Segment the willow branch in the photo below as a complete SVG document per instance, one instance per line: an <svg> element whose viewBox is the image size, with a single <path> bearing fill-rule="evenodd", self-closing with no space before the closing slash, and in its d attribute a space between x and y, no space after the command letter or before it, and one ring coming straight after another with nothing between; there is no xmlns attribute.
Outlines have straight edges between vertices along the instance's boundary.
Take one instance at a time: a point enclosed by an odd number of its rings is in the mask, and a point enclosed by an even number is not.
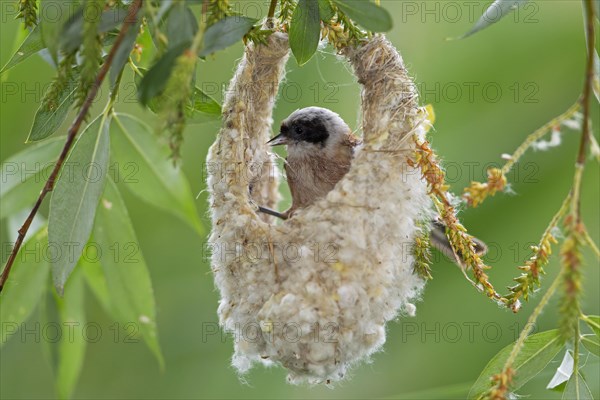
<svg viewBox="0 0 600 400"><path fill-rule="evenodd" d="M593 0L584 0L585 15L586 17L585 25L587 41L587 54L585 80L581 102L582 102L583 114L582 130L578 156L577 157L577 167L582 168L586 161L587 147L590 140L591 133L590 128L591 95L593 87L594 75L594 70L595 40L594 9ZM575 193L576 199L576 208L573 212L576 214L577 222L581 221L580 204L581 202L579 193Z"/></svg>
<svg viewBox="0 0 600 400"><path fill-rule="evenodd" d="M267 17L270 20L274 18L277 2L279 0L271 0L271 1L268 12Z"/></svg>
<svg viewBox="0 0 600 400"><path fill-rule="evenodd" d="M18 236L4 269L0 277L0 293L4 287L25 237L46 195L53 190L56 181L63 165L74 143L78 133L90 109L111 66L116 53L122 43L127 32L136 20L136 16L142 5L142 0L135 0L129 8L127 16L124 21L118 36L104 63L100 69L92 86L74 121L68 131L66 141L57 161L40 194L33 208L24 223L18 231Z"/></svg>
<svg viewBox="0 0 600 400"><path fill-rule="evenodd" d="M501 372L493 377L494 385L489 391L483 394L480 398L491 398L496 399L501 398L506 399L508 390L514 374L513 365L524 345L526 340L534 329L536 321L544 308L548 303L562 281L562 270L551 285L529 317L523 330L520 332L519 337L512 349L503 367Z"/></svg>

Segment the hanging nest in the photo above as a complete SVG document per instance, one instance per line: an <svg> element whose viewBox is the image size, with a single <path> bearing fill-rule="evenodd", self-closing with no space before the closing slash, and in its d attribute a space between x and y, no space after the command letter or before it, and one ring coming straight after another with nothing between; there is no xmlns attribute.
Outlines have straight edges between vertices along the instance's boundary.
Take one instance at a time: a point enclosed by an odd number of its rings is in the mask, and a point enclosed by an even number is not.
<svg viewBox="0 0 600 400"><path fill-rule="evenodd" d="M362 88L362 120L364 145L358 150L349 172L325 198L296 213L292 219L276 225L270 217L257 213L257 205L277 208L279 179L274 158L266 144L272 133L272 111L289 52L286 34L277 32L270 36L268 45L248 45L228 90L224 106L224 124L208 155L208 181L213 229L210 238L213 274L221 296L218 312L222 326L234 335L233 365L242 373L250 369L254 362L279 363L288 369L290 382L327 382L341 380L350 366L380 349L385 341L385 323L402 313L414 315L414 302L424 285L424 280L413 271L412 245L422 226L419 222L430 217L430 200L419 170L410 167L407 161L414 153L413 135L424 136L425 130L415 88L396 49L384 36L377 35L355 47L341 51L352 66Z"/></svg>

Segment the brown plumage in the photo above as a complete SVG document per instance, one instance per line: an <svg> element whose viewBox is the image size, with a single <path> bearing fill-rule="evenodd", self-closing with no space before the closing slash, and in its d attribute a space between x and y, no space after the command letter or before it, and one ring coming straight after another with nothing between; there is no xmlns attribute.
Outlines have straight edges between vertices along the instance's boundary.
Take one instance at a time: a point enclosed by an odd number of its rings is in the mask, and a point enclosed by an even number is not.
<svg viewBox="0 0 600 400"><path fill-rule="evenodd" d="M348 131L347 135L341 143L331 151L296 151L292 150L286 160L285 169L289 186L293 200L291 208L288 212L290 216L295 210L308 207L318 199L325 197L344 176L349 171L354 154L355 147L362 142Z"/></svg>
<svg viewBox="0 0 600 400"><path fill-rule="evenodd" d="M318 107L308 107L294 112L282 122L279 135L267 142L273 146L286 145L288 154L285 165L285 169L288 183L292 197L292 206L282 214L259 206L259 211L284 219L291 218L296 211L307 207L328 194L343 177L349 171L356 148L361 145L361 140L352 134L351 130L348 126L338 115L330 110ZM436 219L432 222L431 243L443 253L455 261L457 260L445 234L445 226ZM483 242L476 240L478 254L483 254L488 250Z"/></svg>

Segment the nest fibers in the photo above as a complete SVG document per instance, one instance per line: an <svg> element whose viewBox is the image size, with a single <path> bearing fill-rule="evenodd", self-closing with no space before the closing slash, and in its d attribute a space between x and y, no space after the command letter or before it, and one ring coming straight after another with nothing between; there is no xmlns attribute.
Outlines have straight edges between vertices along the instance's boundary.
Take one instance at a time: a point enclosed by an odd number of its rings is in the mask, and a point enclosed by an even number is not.
<svg viewBox="0 0 600 400"><path fill-rule="evenodd" d="M419 172L406 164L414 150L413 134L425 135L414 86L396 49L381 35L355 48L347 48L344 52L362 85L362 112L364 144L358 151L349 172L325 198L296 213L293 218L277 225L267 216L257 214L257 205L277 207L279 178L274 158L266 144L271 135L272 109L288 56L287 34L277 33L270 36L268 46L248 46L227 92L224 108L224 125L208 155L208 185L211 196L212 230L210 240L214 278L221 295L218 312L222 326L234 335L233 365L242 373L250 369L254 362L279 363L288 369L290 382L328 382L342 379L350 366L380 349L385 341L385 323L402 312L413 315L416 307L411 303L419 294L425 282L413 272L412 245L421 221L430 208L426 185Z"/></svg>

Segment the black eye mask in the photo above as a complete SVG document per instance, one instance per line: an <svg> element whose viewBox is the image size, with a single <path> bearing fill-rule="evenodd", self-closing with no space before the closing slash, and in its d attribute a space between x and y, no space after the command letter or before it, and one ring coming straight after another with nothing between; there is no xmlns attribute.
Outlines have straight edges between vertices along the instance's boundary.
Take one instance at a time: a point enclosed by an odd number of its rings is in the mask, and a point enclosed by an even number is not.
<svg viewBox="0 0 600 400"><path fill-rule="evenodd" d="M323 122L318 118L307 120L301 120L293 123L291 128L287 134L294 140L303 141L310 143L324 145L329 135L329 134Z"/></svg>

